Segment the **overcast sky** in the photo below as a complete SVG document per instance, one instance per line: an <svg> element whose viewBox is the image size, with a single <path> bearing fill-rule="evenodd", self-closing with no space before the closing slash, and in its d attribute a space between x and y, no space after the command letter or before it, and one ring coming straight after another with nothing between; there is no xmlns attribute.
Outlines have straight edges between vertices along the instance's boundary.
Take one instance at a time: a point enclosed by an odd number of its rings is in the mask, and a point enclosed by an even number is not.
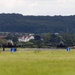
<svg viewBox="0 0 75 75"><path fill-rule="evenodd" d="M50 16L57 15L75 15L75 0L0 0L0 13L19 13L25 15L52 15Z"/></svg>

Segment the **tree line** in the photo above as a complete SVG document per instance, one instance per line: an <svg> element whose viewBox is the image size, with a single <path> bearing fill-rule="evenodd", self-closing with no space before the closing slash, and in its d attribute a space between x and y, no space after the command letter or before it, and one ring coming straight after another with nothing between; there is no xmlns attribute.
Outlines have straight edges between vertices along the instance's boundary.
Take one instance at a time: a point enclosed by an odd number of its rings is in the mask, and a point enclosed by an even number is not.
<svg viewBox="0 0 75 75"><path fill-rule="evenodd" d="M27 15L29 16L24 16L21 14L14 14L16 13L8 14L3 13L1 14L0 15L0 31L3 32L19 32L34 33L39 33L37 34L42 33L47 33L48 32L53 33L57 33L55 32L60 33L75 33L75 15L67 16L60 16L62 15L58 16L32 16L34 15L31 16Z"/></svg>

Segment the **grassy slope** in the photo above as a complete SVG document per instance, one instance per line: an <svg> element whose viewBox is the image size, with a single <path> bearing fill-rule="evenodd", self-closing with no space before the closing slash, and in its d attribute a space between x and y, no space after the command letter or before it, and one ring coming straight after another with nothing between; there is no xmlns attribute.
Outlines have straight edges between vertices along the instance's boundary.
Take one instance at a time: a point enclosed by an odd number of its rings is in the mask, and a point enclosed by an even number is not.
<svg viewBox="0 0 75 75"><path fill-rule="evenodd" d="M71 52L66 52L66 50L56 50L58 51L54 50L53 51L51 50L49 51L39 51L41 52L35 51L37 52L33 51L17 52L16 53L6 52L1 52L0 55L0 75L75 75L75 51L73 50L69 51Z"/></svg>

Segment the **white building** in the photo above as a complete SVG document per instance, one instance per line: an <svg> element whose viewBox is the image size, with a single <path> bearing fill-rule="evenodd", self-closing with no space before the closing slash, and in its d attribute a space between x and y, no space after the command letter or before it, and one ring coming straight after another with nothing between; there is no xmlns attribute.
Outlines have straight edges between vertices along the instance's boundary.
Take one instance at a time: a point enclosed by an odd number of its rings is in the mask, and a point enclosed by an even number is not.
<svg viewBox="0 0 75 75"><path fill-rule="evenodd" d="M30 33L30 35L19 37L18 40L20 42L27 42L31 40L32 39L34 39L34 35L33 37Z"/></svg>
<svg viewBox="0 0 75 75"><path fill-rule="evenodd" d="M14 45L13 41L9 39L7 42L13 45Z"/></svg>

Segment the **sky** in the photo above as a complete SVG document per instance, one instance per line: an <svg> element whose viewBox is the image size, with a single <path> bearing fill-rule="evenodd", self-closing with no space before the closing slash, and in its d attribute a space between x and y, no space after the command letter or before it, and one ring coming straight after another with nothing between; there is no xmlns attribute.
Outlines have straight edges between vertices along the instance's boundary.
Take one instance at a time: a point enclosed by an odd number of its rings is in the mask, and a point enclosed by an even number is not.
<svg viewBox="0 0 75 75"><path fill-rule="evenodd" d="M0 13L17 13L25 15L48 15L52 16L57 15L75 15L75 0L0 0Z"/></svg>

